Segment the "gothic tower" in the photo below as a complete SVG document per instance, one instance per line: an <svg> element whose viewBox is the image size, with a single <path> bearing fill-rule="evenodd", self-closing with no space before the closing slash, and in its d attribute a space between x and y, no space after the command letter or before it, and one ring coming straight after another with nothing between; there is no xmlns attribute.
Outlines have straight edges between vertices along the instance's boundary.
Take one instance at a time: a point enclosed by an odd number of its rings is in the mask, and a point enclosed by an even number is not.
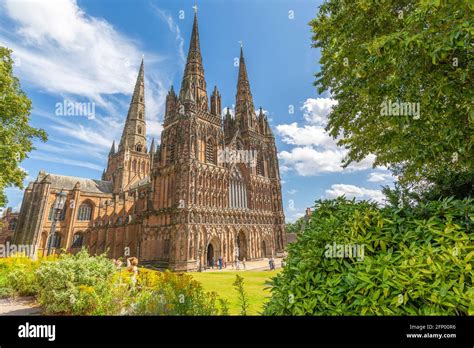
<svg viewBox="0 0 474 348"><path fill-rule="evenodd" d="M144 63L142 59L139 71L121 138L118 149L115 149L115 142L113 143L109 154L107 168L103 176L103 180L112 181L114 194L118 194L128 190L130 186L149 175L152 153L147 153L146 140L145 101L144 70Z"/></svg>

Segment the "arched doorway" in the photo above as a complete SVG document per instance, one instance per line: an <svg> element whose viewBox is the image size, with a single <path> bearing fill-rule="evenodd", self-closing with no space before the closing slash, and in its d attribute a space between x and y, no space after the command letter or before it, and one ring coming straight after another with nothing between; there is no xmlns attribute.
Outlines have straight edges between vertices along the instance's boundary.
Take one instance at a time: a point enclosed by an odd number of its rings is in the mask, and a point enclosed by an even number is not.
<svg viewBox="0 0 474 348"><path fill-rule="evenodd" d="M267 257L267 253L266 244L264 240L262 240L261 244L261 248L262 256L263 258Z"/></svg>
<svg viewBox="0 0 474 348"><path fill-rule="evenodd" d="M237 236L238 255L238 259L241 260L245 259L244 258L248 259L247 254L247 244L245 235L243 231L240 231Z"/></svg>
<svg viewBox="0 0 474 348"><path fill-rule="evenodd" d="M212 244L210 242L207 248L207 255L206 259L207 261L207 266L211 266L213 261L215 261L214 256L214 248Z"/></svg>

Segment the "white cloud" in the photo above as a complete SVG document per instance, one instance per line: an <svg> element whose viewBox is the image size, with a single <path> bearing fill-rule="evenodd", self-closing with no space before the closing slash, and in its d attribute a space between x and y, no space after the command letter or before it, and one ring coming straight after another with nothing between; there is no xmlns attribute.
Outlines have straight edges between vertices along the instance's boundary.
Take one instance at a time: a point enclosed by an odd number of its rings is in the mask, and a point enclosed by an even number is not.
<svg viewBox="0 0 474 348"><path fill-rule="evenodd" d="M292 195L298 192L297 190L293 189L287 191L288 193L288 194Z"/></svg>
<svg viewBox="0 0 474 348"><path fill-rule="evenodd" d="M107 159L107 155L113 140L119 140L121 135L130 101L129 97L133 91L143 53L145 53L145 84L146 114L148 133L151 137L159 138L162 128L159 117L163 112L167 86L170 82L169 77L160 70L163 66L155 63L164 61L162 57L150 52L144 52L140 42L125 35L104 19L91 16L79 7L76 0L22 1L6 0L0 4L0 11L3 23L8 21L9 25L0 30L0 43L12 49L21 64L15 67L15 73L20 76L22 81L40 90L58 98L58 102L67 99L71 101L92 102L96 104L96 116L92 121L84 118L54 116L54 110L33 110L33 115L47 118L51 130L48 144L39 144L31 158L100 170L102 165L90 163L89 159L96 160L103 165ZM179 28L170 16L161 16L178 43L180 59L184 60L182 39ZM84 160L85 153L88 159Z"/></svg>
<svg viewBox="0 0 474 348"><path fill-rule="evenodd" d="M368 174L368 181L371 182L383 182L392 181L395 179L390 173L378 172L373 172Z"/></svg>
<svg viewBox="0 0 474 348"><path fill-rule="evenodd" d="M295 213L287 217L286 218L286 222L293 223L300 218L306 215L303 213Z"/></svg>
<svg viewBox="0 0 474 348"><path fill-rule="evenodd" d="M341 162L345 155L345 151L339 149L335 150L319 150L309 146L303 147L296 147L289 151L283 151L278 154L278 158L282 160L282 165L280 168L290 168L296 171L298 175L305 176L310 176L317 175L321 173L342 172L344 169L341 165ZM364 170L372 167L374 156L369 156L361 162L349 165L345 170L350 171Z"/></svg>
<svg viewBox="0 0 474 348"><path fill-rule="evenodd" d="M368 200L373 200L379 203L384 203L384 196L382 192L378 190L374 190L361 187L353 185L341 184L333 184L330 189L325 191L328 198L334 198L345 195L348 198L354 198Z"/></svg>
<svg viewBox="0 0 474 348"><path fill-rule="evenodd" d="M327 117L331 109L337 102L329 98L309 98L303 104L304 117L308 124L301 127L295 122L288 124L276 125L276 133L281 136L282 142L296 146L288 151L282 151L277 156L282 160L280 169L283 173L294 169L298 175L305 176L311 176L323 173L364 170L371 168L375 159L375 155L370 155L360 162L353 163L344 170L342 166L342 162L346 157L349 151L344 148L337 145L338 139L333 139L324 128L327 122Z"/></svg>
<svg viewBox="0 0 474 348"><path fill-rule="evenodd" d="M30 1L27 2L7 0L0 6L15 23L16 29L11 40L7 35L0 38L21 60L21 66L18 71L22 78L49 92L75 94L91 98L98 102L105 103L99 94L131 93L143 52L137 47L137 43L118 32L112 25L103 19L89 16L82 10L74 0Z"/></svg>
<svg viewBox="0 0 474 348"><path fill-rule="evenodd" d="M324 129L323 127L317 126L306 125L303 127L298 127L298 125L295 121L294 123L277 125L276 128L277 133L282 136L282 142L293 145L302 146L314 145L315 146L322 146L326 148L337 148L335 140L330 137Z"/></svg>
<svg viewBox="0 0 474 348"><path fill-rule="evenodd" d="M37 152L33 152L29 157L32 159L41 160L41 161L58 163L87 168L96 170L100 171L104 170L102 166L97 164L85 161L68 159L63 157L56 157L49 154L47 155L41 154Z"/></svg>
<svg viewBox="0 0 474 348"><path fill-rule="evenodd" d="M155 12L159 17L160 18L166 22L170 31L175 35L175 38L178 44L178 48L179 56L182 64L183 66L186 60L184 52L184 40L181 34L179 26L176 23L173 19L173 17L167 12L157 7L153 4L151 4L151 5Z"/></svg>
<svg viewBox="0 0 474 348"><path fill-rule="evenodd" d="M308 98L303 104L301 109L304 113L303 115L306 121L312 124L325 126L327 122L327 117L331 111L332 107L338 104L336 100L329 98Z"/></svg>

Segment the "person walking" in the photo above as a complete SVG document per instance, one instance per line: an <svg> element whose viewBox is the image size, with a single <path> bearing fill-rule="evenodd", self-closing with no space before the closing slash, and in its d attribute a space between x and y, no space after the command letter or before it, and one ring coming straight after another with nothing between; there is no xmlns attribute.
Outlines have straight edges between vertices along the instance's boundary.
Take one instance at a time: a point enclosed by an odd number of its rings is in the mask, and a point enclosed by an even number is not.
<svg viewBox="0 0 474 348"><path fill-rule="evenodd" d="M244 271L245 269L246 271L246 258L243 258L242 263Z"/></svg>
<svg viewBox="0 0 474 348"><path fill-rule="evenodd" d="M131 279L133 286L135 286L137 282L138 270L138 262L139 264L138 258L134 257L131 257L127 259L127 272L128 270L131 274Z"/></svg>
<svg viewBox="0 0 474 348"><path fill-rule="evenodd" d="M219 269L222 270L223 262L223 261L222 257L219 257L218 262Z"/></svg>

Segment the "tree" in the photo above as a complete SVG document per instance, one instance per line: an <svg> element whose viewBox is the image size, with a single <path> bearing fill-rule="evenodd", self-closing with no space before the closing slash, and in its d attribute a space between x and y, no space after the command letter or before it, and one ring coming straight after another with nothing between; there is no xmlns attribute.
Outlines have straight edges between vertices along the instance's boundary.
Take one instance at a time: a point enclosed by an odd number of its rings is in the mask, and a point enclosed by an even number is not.
<svg viewBox="0 0 474 348"><path fill-rule="evenodd" d="M305 223L305 221L304 217L300 217L302 218L298 218L294 223L287 223L286 226L286 232L289 233L298 233L303 231Z"/></svg>
<svg viewBox="0 0 474 348"><path fill-rule="evenodd" d="M33 150L32 139L37 138L45 142L47 138L45 131L41 129L35 129L29 125L31 107L32 103L21 89L19 81L13 74L13 60L11 56L11 50L4 47L0 47L0 156L0 207L5 205L7 201L4 191L5 187L15 186L23 189L23 181L27 173L19 167L20 162L27 157L27 153Z"/></svg>
<svg viewBox="0 0 474 348"><path fill-rule="evenodd" d="M321 49L321 71L316 74L317 79L315 83L320 93L329 90L337 103L330 114L327 129L332 136L339 139L339 145L347 147L349 151L344 161L345 166L354 161L359 161L371 153L377 156L374 165L388 166L398 176L400 183L406 187L415 185L422 190L444 173L448 173L446 182L456 182L455 191L464 186L460 179L472 177L474 159L472 146L474 138L474 112L472 108L474 78L473 73L473 51L472 40L474 23L473 4L467 1L419 0L394 0L380 1L358 0L329 0L322 5L316 18L311 23L313 34L313 46ZM450 195L449 187L442 187L440 191ZM453 180L454 173L463 173Z"/></svg>

